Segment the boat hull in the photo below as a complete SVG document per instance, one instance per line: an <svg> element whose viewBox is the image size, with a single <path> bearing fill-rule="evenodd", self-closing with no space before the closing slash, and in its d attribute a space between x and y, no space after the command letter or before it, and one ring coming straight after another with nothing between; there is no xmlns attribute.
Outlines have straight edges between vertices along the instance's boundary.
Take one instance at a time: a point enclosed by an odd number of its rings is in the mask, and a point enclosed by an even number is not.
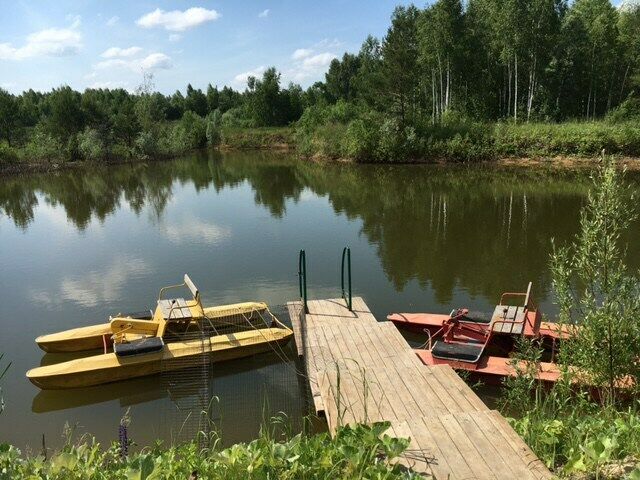
<svg viewBox="0 0 640 480"><path fill-rule="evenodd" d="M459 371L467 371L472 381L478 380L488 384L500 385L508 377L514 378L519 375L513 364L514 359L487 355L483 356L477 363L464 362L435 358L429 349L416 349L415 352L420 360L426 365L441 365L446 364ZM537 369L536 374L537 379L549 384L553 384L559 380L561 376L561 372L557 364L549 362L540 362Z"/></svg>
<svg viewBox="0 0 640 480"><path fill-rule="evenodd" d="M289 341L293 333L289 328L273 327L210 337L204 343L201 339L166 344L161 351L129 357L119 357L112 353L100 354L47 366L37 367L27 372L26 376L35 385L42 389L64 389L91 386L151 375L164 371L176 370L202 364L202 355L209 355L211 362L220 362L249 356L268 351Z"/></svg>
<svg viewBox="0 0 640 480"><path fill-rule="evenodd" d="M88 351L102 349L112 346L110 322L96 325L71 329L38 337L35 341L42 350L49 353L62 353ZM249 315L263 311L267 309L267 305L260 302L247 302L242 303L203 308L206 317L212 320L227 318L235 319L237 324L246 321L239 315ZM230 326L234 326L232 321Z"/></svg>
<svg viewBox="0 0 640 480"><path fill-rule="evenodd" d="M42 350L49 353L61 353L85 351L100 349L104 348L105 341L108 347L112 345L110 323L102 324L76 328L52 334L44 335L37 337L35 341Z"/></svg>

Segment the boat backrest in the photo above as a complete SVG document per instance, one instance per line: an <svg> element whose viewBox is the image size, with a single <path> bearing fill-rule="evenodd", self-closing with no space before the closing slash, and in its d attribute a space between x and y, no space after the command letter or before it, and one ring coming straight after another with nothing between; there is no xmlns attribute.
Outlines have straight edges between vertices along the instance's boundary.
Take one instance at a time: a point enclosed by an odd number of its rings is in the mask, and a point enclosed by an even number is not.
<svg viewBox="0 0 640 480"><path fill-rule="evenodd" d="M184 277L184 282L187 287L188 287L192 294L194 299L199 302L199 292L197 288L193 282L187 274L185 274Z"/></svg>
<svg viewBox="0 0 640 480"><path fill-rule="evenodd" d="M532 282L529 282L524 302L524 307L528 309L529 307L531 292L532 286Z"/></svg>

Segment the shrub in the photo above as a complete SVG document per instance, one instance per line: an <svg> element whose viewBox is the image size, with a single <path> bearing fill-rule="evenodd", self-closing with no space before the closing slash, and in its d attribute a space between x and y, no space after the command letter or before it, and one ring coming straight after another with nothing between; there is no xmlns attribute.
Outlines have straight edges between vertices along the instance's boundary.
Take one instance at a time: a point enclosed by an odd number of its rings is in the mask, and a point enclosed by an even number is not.
<svg viewBox="0 0 640 480"><path fill-rule="evenodd" d="M212 449L200 450L195 442L169 448L155 447L121 458L117 443L106 450L94 441L87 440L77 445L68 444L62 451L48 460L38 456L24 457L18 449L7 444L0 444L0 478L45 478L53 480L82 479L89 478L98 480L117 479L187 479L196 471L198 478L215 480L266 479L279 479L283 480L335 478L346 479L358 478L394 480L422 478L390 460L399 456L408 446L410 440L391 437L383 433L390 427L388 421L370 426L360 425L341 427L332 439L327 432L314 435L299 434L279 442L264 433L257 439L248 443L236 444L222 450L216 441Z"/></svg>
<svg viewBox="0 0 640 480"><path fill-rule="evenodd" d="M386 118L383 122L379 129L379 143L376 155L377 159L384 161L388 161L392 162L405 160L405 133L397 119L393 118Z"/></svg>
<svg viewBox="0 0 640 480"><path fill-rule="evenodd" d="M197 114L191 111L186 111L178 123L177 128L173 130L180 136L179 144L182 146L181 152L185 152L206 146L207 141L206 132L207 128L205 120Z"/></svg>
<svg viewBox="0 0 640 480"><path fill-rule="evenodd" d="M3 164L16 163L18 160L18 153L16 149L12 147L5 141L0 141L0 165Z"/></svg>
<svg viewBox="0 0 640 480"><path fill-rule="evenodd" d="M65 158L66 150L62 143L50 134L45 131L41 124L38 124L32 131L28 141L25 145L23 150L25 159L35 161L63 161Z"/></svg>
<svg viewBox="0 0 640 480"><path fill-rule="evenodd" d="M136 138L134 143L134 147L135 155L139 158L145 159L150 157L154 155L158 152L158 142L156 138L152 132L148 131L141 131Z"/></svg>
<svg viewBox="0 0 640 480"><path fill-rule="evenodd" d="M295 142L292 129L289 127L265 127L248 129L244 128L237 128L225 127L221 129L221 142L226 147L237 149L287 148L294 146Z"/></svg>
<svg viewBox="0 0 640 480"><path fill-rule="evenodd" d="M221 117L220 110L216 109L207 116L206 121L206 137L208 145L213 147L219 145L221 141Z"/></svg>
<svg viewBox="0 0 640 480"><path fill-rule="evenodd" d="M630 98L626 100L616 108L612 110L606 115L606 119L608 122L613 124L631 121L640 121L640 98Z"/></svg>
<svg viewBox="0 0 640 480"><path fill-rule="evenodd" d="M378 146L379 124L379 119L373 117L373 115L368 115L361 118L356 119L349 123L343 141L345 155L359 161L369 160L375 157Z"/></svg>
<svg viewBox="0 0 640 480"><path fill-rule="evenodd" d="M95 161L104 159L106 156L106 147L98 131L88 127L82 132L78 133L77 137L78 149L82 157L86 160Z"/></svg>
<svg viewBox="0 0 640 480"><path fill-rule="evenodd" d="M248 116L245 111L243 107L236 107L226 111L221 117L221 125L227 127L239 127L250 128L256 126L252 120Z"/></svg>
<svg viewBox="0 0 640 480"><path fill-rule="evenodd" d="M119 142L114 144L111 148L111 154L114 158L119 159L129 159L135 156L135 148L130 147L124 143Z"/></svg>

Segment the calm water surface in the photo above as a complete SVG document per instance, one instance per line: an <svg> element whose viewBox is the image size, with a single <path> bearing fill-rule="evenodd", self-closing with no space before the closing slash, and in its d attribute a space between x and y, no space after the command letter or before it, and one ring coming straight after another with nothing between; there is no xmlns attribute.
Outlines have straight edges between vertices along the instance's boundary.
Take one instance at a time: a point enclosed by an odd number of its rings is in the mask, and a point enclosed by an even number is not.
<svg viewBox="0 0 640 480"><path fill-rule="evenodd" d="M39 450L43 433L49 447L58 445L66 421L79 433L92 432L103 442L117 438L118 421L128 409L132 418L130 436L140 444L177 438L195 392L181 392L157 376L84 389L41 392L24 378L27 369L62 358L43 354L32 340L41 334L104 321L110 313L152 307L160 286L178 283L186 271L197 282L206 305L255 300L278 306L297 297L297 251L307 249L309 297L339 297L339 260L343 245L352 247L354 294L362 295L379 320L392 311L447 311L459 305L488 310L503 291L521 290L533 280L536 299L550 317L553 313L548 264L551 237L563 244L577 231L579 207L585 203L588 180L584 173L454 167L319 165L280 155L251 152L196 156L173 161L0 179L0 351L13 364L1 385L7 408L0 418L0 440ZM229 442L249 439L256 434L263 419L282 411L293 421L308 413L291 346L285 351L214 366L202 390L219 398L209 415ZM628 239L630 263L637 268L640 250L636 225Z"/></svg>

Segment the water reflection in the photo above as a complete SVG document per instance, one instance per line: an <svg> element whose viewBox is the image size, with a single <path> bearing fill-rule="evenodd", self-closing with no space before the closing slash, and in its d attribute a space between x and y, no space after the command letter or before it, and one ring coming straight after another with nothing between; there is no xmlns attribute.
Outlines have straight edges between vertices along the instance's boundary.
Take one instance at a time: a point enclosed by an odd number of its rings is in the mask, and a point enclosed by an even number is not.
<svg viewBox="0 0 640 480"><path fill-rule="evenodd" d="M214 153L174 161L62 172L52 175L7 179L0 186L0 208L18 227L27 228L33 220L35 207L41 201L62 207L76 229L84 230L92 219L102 221L125 202L138 215L147 204L167 238L174 243L197 241L212 245L231 239L232 227L200 220L186 212L179 222L165 223L163 216L167 204L171 201L175 184L191 184L198 191L212 187L218 192L248 183L253 191L255 203L266 208L273 218L282 218L286 213L287 200L300 201L305 188L317 196L328 196L335 213L362 220L362 231L376 247L385 273L398 291L415 279L422 287L431 285L439 302L449 303L455 285L464 285L471 294L492 295L509 285L513 288L530 280L546 286L549 242L552 236L562 241L569 238L577 227L577 213L584 200L588 181L586 174L555 171L552 175L540 170L502 170L464 167L323 165L299 161L287 156L251 152L221 155ZM69 291L89 299L103 299L109 292L96 290L90 281L83 289L74 287ZM44 298L43 294L36 292L36 298Z"/></svg>

